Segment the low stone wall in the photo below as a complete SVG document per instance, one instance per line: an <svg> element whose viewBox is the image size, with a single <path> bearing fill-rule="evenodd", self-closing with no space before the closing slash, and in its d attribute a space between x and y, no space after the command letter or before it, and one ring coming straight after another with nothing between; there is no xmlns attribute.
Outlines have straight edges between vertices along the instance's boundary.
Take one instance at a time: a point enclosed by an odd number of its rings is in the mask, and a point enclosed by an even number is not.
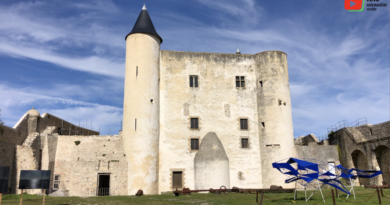
<svg viewBox="0 0 390 205"><path fill-rule="evenodd" d="M340 164L338 150L337 151L337 146L326 146L319 145L315 146L295 146L297 155L297 158L301 159L306 158L315 159L322 162L334 162L336 166L337 165Z"/></svg>

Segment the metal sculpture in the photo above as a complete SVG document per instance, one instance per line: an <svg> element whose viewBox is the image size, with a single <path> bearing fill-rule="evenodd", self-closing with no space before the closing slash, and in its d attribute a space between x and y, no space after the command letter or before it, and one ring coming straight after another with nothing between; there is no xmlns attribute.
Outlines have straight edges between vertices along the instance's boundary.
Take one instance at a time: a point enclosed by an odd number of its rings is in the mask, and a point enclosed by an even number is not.
<svg viewBox="0 0 390 205"><path fill-rule="evenodd" d="M278 169L283 174L287 175L287 179L284 181L287 183L295 182L295 190L294 201L296 198L296 189L297 183L301 184L305 189L305 197L307 202L312 196L315 192L319 190L325 204L325 200L322 191L322 187L327 184L347 194L347 199L351 194L351 190L355 196L353 186L357 177L364 178L372 178L382 173L381 171L367 171L355 169L354 168L349 170L345 168L340 165L334 166L330 164L313 159L304 159L290 158L287 160L282 160L271 164L274 168ZM349 190L343 184L340 180L342 178L349 179L351 184L351 189ZM306 189L310 187L315 188L315 189L308 198L307 196Z"/></svg>

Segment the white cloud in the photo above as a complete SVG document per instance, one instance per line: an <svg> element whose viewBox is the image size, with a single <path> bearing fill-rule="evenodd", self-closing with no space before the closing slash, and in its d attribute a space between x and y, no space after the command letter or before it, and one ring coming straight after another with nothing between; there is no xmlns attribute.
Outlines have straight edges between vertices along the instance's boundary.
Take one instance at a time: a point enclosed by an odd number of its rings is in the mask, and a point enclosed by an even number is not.
<svg viewBox="0 0 390 205"><path fill-rule="evenodd" d="M9 87L4 85L0 85L0 96L5 96L4 100L0 101L1 114L6 125L12 127L19 119L26 112L34 106L41 114L45 113L49 113L54 115L74 124L78 124L79 121L85 127L85 121L88 121L88 128L90 128L90 123L93 122L94 130L101 130L103 134L107 134L111 127L111 134L118 132L122 118L122 108L106 105L75 100L67 98L53 97L45 95L37 94L43 91L40 90L36 90L29 88L20 88L18 89ZM56 89L56 91L62 93L61 89Z"/></svg>

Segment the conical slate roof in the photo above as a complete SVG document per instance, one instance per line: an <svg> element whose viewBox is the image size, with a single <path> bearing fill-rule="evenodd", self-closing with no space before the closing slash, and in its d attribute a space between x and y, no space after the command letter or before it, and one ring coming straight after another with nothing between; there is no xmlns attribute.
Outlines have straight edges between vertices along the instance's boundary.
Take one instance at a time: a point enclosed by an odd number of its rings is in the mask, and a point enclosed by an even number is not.
<svg viewBox="0 0 390 205"><path fill-rule="evenodd" d="M151 19L145 6L145 4L132 30L125 38L126 40L129 35L137 33L143 33L153 35L160 39L162 44L162 39L156 31L153 24Z"/></svg>

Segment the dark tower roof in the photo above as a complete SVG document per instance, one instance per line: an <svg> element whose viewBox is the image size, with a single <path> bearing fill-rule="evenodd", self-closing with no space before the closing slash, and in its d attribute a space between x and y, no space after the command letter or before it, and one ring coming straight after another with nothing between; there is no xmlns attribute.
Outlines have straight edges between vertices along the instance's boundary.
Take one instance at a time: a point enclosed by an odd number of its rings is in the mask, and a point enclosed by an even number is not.
<svg viewBox="0 0 390 205"><path fill-rule="evenodd" d="M160 39L161 43L162 43L163 40L162 39L158 34L155 29L151 19L145 6L145 4L132 30L125 38L126 40L129 35L137 33L143 33L153 35Z"/></svg>

